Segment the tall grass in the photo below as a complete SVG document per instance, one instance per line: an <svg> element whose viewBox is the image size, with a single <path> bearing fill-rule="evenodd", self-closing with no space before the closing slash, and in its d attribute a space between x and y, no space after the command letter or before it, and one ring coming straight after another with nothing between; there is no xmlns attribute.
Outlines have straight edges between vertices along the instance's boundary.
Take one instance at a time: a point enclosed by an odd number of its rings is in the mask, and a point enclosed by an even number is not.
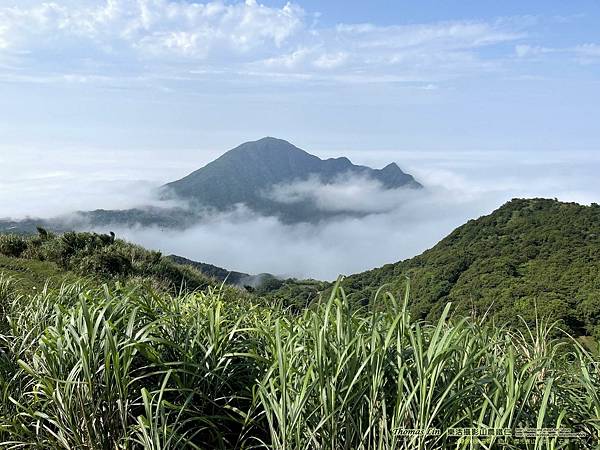
<svg viewBox="0 0 600 450"><path fill-rule="evenodd" d="M298 313L276 305L255 304L248 298L226 302L218 289L176 297L146 287L116 284L99 289L78 284L25 296L12 289L9 281L0 277L0 447L5 448L73 449L169 449L188 448L355 449L516 448L588 448L597 444L600 427L600 379L592 356L572 338L552 339L554 325L540 320L535 328L524 331L493 327L454 317L448 304L437 324L414 321L407 312L408 292L402 299L380 291L369 309L351 304L338 283L329 297ZM483 429L570 428L585 433L581 438L536 437L523 443L513 438L449 436L448 429L462 427Z"/></svg>

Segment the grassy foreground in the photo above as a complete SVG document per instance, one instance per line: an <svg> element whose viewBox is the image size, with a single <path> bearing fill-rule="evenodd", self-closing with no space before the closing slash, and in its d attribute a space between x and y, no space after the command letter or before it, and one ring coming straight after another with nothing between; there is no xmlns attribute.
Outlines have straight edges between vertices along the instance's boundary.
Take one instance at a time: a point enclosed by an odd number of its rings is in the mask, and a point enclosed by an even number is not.
<svg viewBox="0 0 600 450"><path fill-rule="evenodd" d="M528 334L450 318L448 305L437 324L413 321L406 309L406 301L380 292L374 301L379 307L364 309L351 305L338 285L329 297L297 314L275 305L255 304L251 298L225 302L217 288L202 292L175 296L138 284L113 284L99 288L76 283L25 295L6 278L0 278L0 448L77 449L273 448L282 449L591 448L597 445L600 426L600 379L593 357L573 339L549 339L552 325L541 321ZM518 434L518 428L571 428L583 435L576 438L541 437L529 439L448 436L450 427L503 428ZM412 429L430 431L431 435L401 436Z"/></svg>

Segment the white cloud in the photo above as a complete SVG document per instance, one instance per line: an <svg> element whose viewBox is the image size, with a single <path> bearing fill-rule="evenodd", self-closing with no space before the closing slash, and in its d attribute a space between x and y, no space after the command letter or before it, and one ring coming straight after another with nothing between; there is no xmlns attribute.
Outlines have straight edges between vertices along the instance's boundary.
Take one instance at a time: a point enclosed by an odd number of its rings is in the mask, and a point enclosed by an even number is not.
<svg viewBox="0 0 600 450"><path fill-rule="evenodd" d="M367 177L350 175L340 176L330 182L325 183L317 177L296 181L292 183L275 185L270 191L264 194L269 198L281 203L290 204L307 201L314 203L321 211L336 212L377 213L388 212L398 208L410 198L414 198L417 192L411 189L387 189L378 181Z"/></svg>
<svg viewBox="0 0 600 450"><path fill-rule="evenodd" d="M278 74L296 79L329 79L339 81L433 81L476 71L495 69L492 59L480 57L479 52L496 45L521 39L526 36L519 21L458 21L396 26L378 26L371 24L340 24L334 27L320 27L316 15L307 13L298 5L290 2L279 8L266 6L254 1L228 3L218 0L204 3L169 0L87 0L79 2L57 0L47 3L29 2L22 6L0 8L0 58L19 55L20 79L31 77L53 78L47 73L69 71L98 76L120 74L138 75L143 71L173 76L210 71L227 73L231 75L274 76Z"/></svg>
<svg viewBox="0 0 600 450"><path fill-rule="evenodd" d="M117 235L151 248L155 248L166 254L177 254L201 261L209 262L228 269L254 273L270 272L278 275L304 278L309 277L333 280L341 273L349 274L415 255L436 243L447 232L462 223L464 217L471 217L479 212L482 206L463 202L460 198L439 194L424 195L420 193L416 195L402 207L384 214L371 215L361 218L341 218L317 224L283 224L276 218L257 215L242 206L230 213L217 214L184 231L172 231L153 227L126 229L113 228Z"/></svg>
<svg viewBox="0 0 600 450"><path fill-rule="evenodd" d="M535 36L539 18L522 17L482 20L458 20L418 24L380 26L369 23L341 23L335 26L321 27L318 14L306 11L294 2L280 7L266 6L257 1L245 1L113 0L56 0L49 2L23 1L12 7L0 6L0 64L12 66L2 74L4 80L27 82L64 82L63 74L78 76L90 83L105 83L106 78L127 76L136 81L145 73L172 80L185 76L205 80L208 76L236 81L242 78L268 78L291 82L324 81L347 83L438 83L469 76L517 70L515 63L540 58L551 53L557 58L569 58L580 64L592 64L600 60L597 43L587 43L566 48L556 48L527 42L530 35ZM511 59L507 43L514 44L514 53L518 58Z"/></svg>
<svg viewBox="0 0 600 450"><path fill-rule="evenodd" d="M581 64L589 64L600 63L600 44L589 43L576 46L573 50L578 59Z"/></svg>
<svg viewBox="0 0 600 450"><path fill-rule="evenodd" d="M9 31L8 26L4 25L5 24L0 24L0 50L7 49L9 46L8 37L7 35Z"/></svg>
<svg viewBox="0 0 600 450"><path fill-rule="evenodd" d="M268 272L286 276L305 277L333 280L340 274L351 274L414 256L433 246L454 229L467 221L489 213L514 197L543 197L583 203L599 202L600 190L595 182L600 165L599 156L588 153L548 153L543 157L517 158L515 152L441 153L424 154L420 152L403 156L403 165L426 185L427 189L404 193L395 191L382 192L378 186L360 178L353 178L327 186L314 181L300 182L275 189L282 202L310 198L319 202L322 207L330 209L352 208L372 214L361 217L343 217L314 224L285 224L273 217L260 216L242 206L231 212L216 214L184 231L172 231L153 228L115 229L119 235L148 247L248 273Z"/></svg>
<svg viewBox="0 0 600 450"><path fill-rule="evenodd" d="M278 187L275 191L283 202L310 198L326 210L348 209L371 214L358 218L341 218L317 224L286 225L273 217L260 216L241 206L233 212L212 215L186 231L174 231L146 228L121 229L109 226L99 231L114 230L121 236L149 247L248 273L270 272L285 275L333 279L340 273L353 273L416 255L436 243L454 228L471 219L490 212L514 197L557 197L563 201L600 202L600 188L596 180L600 165L600 155L596 152L546 152L542 154L513 152L389 152L365 151L348 154L358 163L379 167L394 159L427 187L423 190L406 192L383 191L378 184L362 178L345 178L327 186L313 180ZM0 216L54 216L78 209L124 208L146 204L152 201L150 188L183 176L217 157L219 152L207 153L192 149L186 151L74 149L62 151L59 159L50 148L31 150L5 148L0 154ZM336 153L318 156L340 156Z"/></svg>
<svg viewBox="0 0 600 450"><path fill-rule="evenodd" d="M250 66L255 70L260 70L261 66L271 70L279 70L285 73L310 73L317 79L325 72L333 73L336 80L355 81L362 78L371 81L385 80L390 81L421 81L429 79L446 79L467 72L494 69L494 63L479 57L478 53L480 49L511 41L517 41L525 36L524 32L511 30L509 24L503 21L491 22L469 22L457 21L405 26L378 26L371 24L341 24L331 29L315 29L303 36L302 44L284 54L264 59Z"/></svg>
<svg viewBox="0 0 600 450"><path fill-rule="evenodd" d="M168 0L108 0L106 1L64 6L61 2L44 3L38 6L0 8L0 22L5 25L0 35L7 47L35 51L41 47L47 50L57 45L63 47L80 46L109 55L120 48L137 51L142 56L149 54L177 54L204 60L214 52L227 52L232 55L241 54L259 48L280 47L289 37L303 26L303 9L290 3L281 8L269 8L253 2L228 4L218 1L206 3L191 3Z"/></svg>
<svg viewBox="0 0 600 450"><path fill-rule="evenodd" d="M531 46L532 45L520 44L515 46L515 53L519 58L540 59L541 57L550 55L562 57L566 55L582 65L591 64L600 62L600 44L590 43L573 46L561 48L555 47Z"/></svg>
<svg viewBox="0 0 600 450"><path fill-rule="evenodd" d="M281 69L290 69L297 70L309 59L314 56L314 49L300 47L289 53L279 56L265 59L262 63L268 68Z"/></svg>
<svg viewBox="0 0 600 450"><path fill-rule="evenodd" d="M424 46L459 49L477 47L515 40L524 37L524 33L509 30L504 22L484 22L457 21L428 24L423 24L399 26L375 26L371 24L341 24L336 27L337 34L341 39L361 37L357 41L357 45L364 48L388 48L397 49Z"/></svg>
<svg viewBox="0 0 600 450"><path fill-rule="evenodd" d="M344 51L339 51L334 53L326 53L321 55L315 60L313 64L317 67L323 69L334 69L343 66L345 62L349 60L349 54Z"/></svg>

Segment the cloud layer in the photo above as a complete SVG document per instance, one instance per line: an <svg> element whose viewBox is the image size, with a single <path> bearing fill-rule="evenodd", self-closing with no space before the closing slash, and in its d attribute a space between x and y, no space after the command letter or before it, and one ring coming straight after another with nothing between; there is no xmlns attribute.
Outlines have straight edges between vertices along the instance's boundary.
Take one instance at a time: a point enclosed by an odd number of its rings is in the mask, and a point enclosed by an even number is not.
<svg viewBox="0 0 600 450"><path fill-rule="evenodd" d="M153 229L121 230L122 234L146 245L237 270L332 278L340 272L353 272L414 255L438 241L454 227L517 196L543 196L589 203L600 198L597 125L599 44L595 17L552 20L540 5L540 15L455 19L422 22L408 15L399 23L344 23L335 19L324 25L317 14L293 2L277 8L250 1L108 0L0 0L0 216L53 216L76 210L130 207L153 203L152 188L179 177L219 156L204 150L229 148L246 139L274 133L292 139L308 149L328 147L337 151L319 156L350 156L355 162L376 167L395 161L429 188L414 196L385 190L366 179L345 179L325 186L314 179L277 187L269 194L281 202L314 201L322 210L368 212L368 217L336 220L325 224L290 226L241 208L233 213L216 215L182 235ZM203 150L177 151L178 146ZM372 148L395 149L386 154ZM509 4L497 11L515 10ZM578 149L593 149L587 153L572 152ZM506 153L488 150L515 149ZM456 149L482 150L468 153Z"/></svg>
<svg viewBox="0 0 600 450"><path fill-rule="evenodd" d="M298 180L288 184L275 185L265 194L268 198L284 204L291 204L308 201L314 204L319 210L329 212L346 212L367 214L389 212L406 204L409 199L414 198L417 192L411 189L387 189L378 181L368 177L348 174L326 182L315 176L305 180Z"/></svg>
<svg viewBox="0 0 600 450"><path fill-rule="evenodd" d="M594 152L548 152L542 155L513 152L359 152L350 154L357 163L379 167L393 159L425 185L426 189L415 191L384 191L378 184L363 178L344 178L327 185L313 179L278 186L272 191L281 201L314 200L325 210L351 210L369 214L363 217L341 218L317 224L286 225L272 217L260 216L242 206L231 212L212 215L186 231L172 231L153 228L120 229L112 226L98 231L107 232L111 227L120 236L152 248L248 273L272 272L280 275L332 279L341 273L353 273L413 256L432 246L456 227L468 220L490 212L514 197L558 197L561 201L600 202L597 174L600 170L600 155ZM196 151L161 152L78 150L59 162L46 152L14 152L0 154L0 216L54 215L79 209L120 208L143 205L153 201L148 188L179 177L215 156L206 154L201 162ZM323 157L340 155L318 154Z"/></svg>
<svg viewBox="0 0 600 450"><path fill-rule="evenodd" d="M317 224L284 225L273 217L258 216L242 206L230 213L217 214L182 233L153 228L119 229L118 234L147 246L240 271L254 273L269 272L284 276L309 277L332 280L340 274L354 273L414 256L429 248L466 221L489 213L514 197L544 197L590 204L600 201L600 189L594 181L600 166L599 156L587 154L546 154L543 160L535 157L523 158L517 163L514 153L489 153L437 154L403 154L404 166L428 188L416 191L384 191L376 183L360 178L349 178L327 185L313 179L276 187L274 191L281 201L292 202L310 199L317 202L325 210L350 210L363 212L366 216L338 218ZM379 160L389 155L381 154Z"/></svg>

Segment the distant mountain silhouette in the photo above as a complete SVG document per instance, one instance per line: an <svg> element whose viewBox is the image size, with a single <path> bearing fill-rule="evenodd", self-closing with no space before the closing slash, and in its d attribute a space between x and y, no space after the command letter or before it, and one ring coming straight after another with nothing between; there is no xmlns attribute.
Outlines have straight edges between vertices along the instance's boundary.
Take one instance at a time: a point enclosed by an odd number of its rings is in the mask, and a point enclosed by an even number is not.
<svg viewBox="0 0 600 450"><path fill-rule="evenodd" d="M227 284L246 288L247 290L254 291L258 289L272 290L281 287L285 281L278 277L269 273L253 274L253 275L236 271L232 271L210 264L196 261L176 255L171 255L166 257L178 264L190 266L195 268L205 275L206 275Z"/></svg>
<svg viewBox="0 0 600 450"><path fill-rule="evenodd" d="M308 201L285 204L269 198L264 194L274 186L316 177L325 184L351 176L360 176L379 181L384 189L410 188L415 189L423 188L412 176L403 172L394 162L381 169L372 169L366 166L354 165L348 158L342 157L323 160L316 156L312 155L284 140L271 137L266 137L257 141L247 142L229 151L211 163L179 180L165 185L162 190L165 197L175 197L189 201L196 207L208 207L220 210L226 210L241 202L259 213L278 215L287 222L309 221L333 214L318 210L316 206Z"/></svg>
<svg viewBox="0 0 600 450"><path fill-rule="evenodd" d="M217 159L181 179L162 186L160 191L163 199L177 198L185 201L190 207L164 207L150 206L119 210L106 210L80 211L66 221L62 218L42 219L31 218L20 221L0 220L0 231L34 232L37 224L56 231L63 231L93 227L128 226L154 226L165 229L188 228L202 220L213 211L228 211L241 204L260 214L276 216L286 223L313 222L339 215L365 215L356 211L344 210L327 211L319 208L312 200L302 199L289 203L278 201L267 194L276 186L316 178L324 185L358 176L380 182L382 189L421 189L422 185L410 175L402 171L394 162L381 169L376 169L354 164L346 157L332 158L324 160L312 155L284 140L266 136L258 141L247 142L227 152Z"/></svg>

